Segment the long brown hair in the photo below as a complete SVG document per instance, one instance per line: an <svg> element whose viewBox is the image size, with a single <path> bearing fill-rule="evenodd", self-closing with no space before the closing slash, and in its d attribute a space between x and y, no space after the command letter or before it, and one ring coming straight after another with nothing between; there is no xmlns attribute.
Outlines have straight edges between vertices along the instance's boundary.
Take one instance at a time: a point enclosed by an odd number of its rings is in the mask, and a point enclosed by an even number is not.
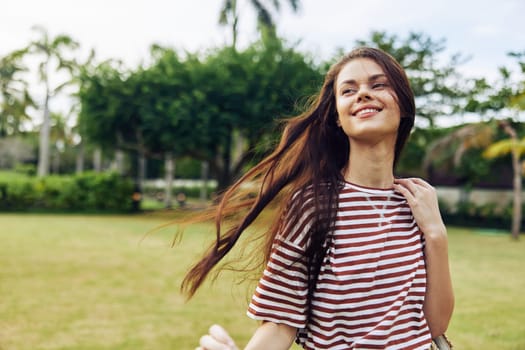
<svg viewBox="0 0 525 350"><path fill-rule="evenodd" d="M309 231L309 241L304 258L306 263L309 289L309 301L313 292L321 264L326 252L327 240L333 230L338 206L338 194L344 181L342 171L349 158L349 141L347 136L337 124L337 117L335 95L335 82L340 71L350 61L357 58L367 58L373 60L383 69L396 95L400 110L401 116L394 153L394 166L414 124L415 112L414 96L404 70L392 56L375 48L362 47L353 50L332 66L327 73L319 94L313 99L309 108L300 115L286 120L280 143L272 153L250 170L224 193L215 208L216 241L208 250L200 261L192 267L183 281L181 289L191 298L210 272L231 250L245 231L273 200L279 197L279 209L281 213L288 212L295 207L292 202L303 203L306 195L310 199L315 214L312 226ZM268 261L275 238L278 233L283 216L278 215L264 236L264 264ZM222 227L226 218L233 214L238 213L240 209L247 209L247 214L235 219L232 227L222 233ZM242 184L258 184L258 193L251 196L242 191ZM298 220L301 213L296 210L286 217L292 224ZM303 190L308 188L308 194Z"/></svg>

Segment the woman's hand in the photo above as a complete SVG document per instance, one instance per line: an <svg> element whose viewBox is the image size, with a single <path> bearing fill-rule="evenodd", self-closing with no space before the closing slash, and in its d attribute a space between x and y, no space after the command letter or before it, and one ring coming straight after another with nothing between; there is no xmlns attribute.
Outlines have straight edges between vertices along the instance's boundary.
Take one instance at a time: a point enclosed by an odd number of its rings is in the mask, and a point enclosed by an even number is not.
<svg viewBox="0 0 525 350"><path fill-rule="evenodd" d="M433 187L423 180L418 178L407 178L405 179L395 179L394 188L404 196L407 202L410 207L415 220L421 230L425 235L446 234L446 229L440 214L437 195L436 191Z"/></svg>
<svg viewBox="0 0 525 350"><path fill-rule="evenodd" d="M200 346L195 350L238 350L238 349L233 340L225 330L221 326L217 325L212 325L209 330L209 334L202 336L200 340L199 344Z"/></svg>
<svg viewBox="0 0 525 350"><path fill-rule="evenodd" d="M246 346L244 350L265 350L269 349L276 350L286 350L290 348L295 338L297 329L285 324L278 324L271 322L263 322L257 329ZM233 340L223 328L217 325L213 325L209 330L209 334L200 338L200 346L195 350L238 350Z"/></svg>

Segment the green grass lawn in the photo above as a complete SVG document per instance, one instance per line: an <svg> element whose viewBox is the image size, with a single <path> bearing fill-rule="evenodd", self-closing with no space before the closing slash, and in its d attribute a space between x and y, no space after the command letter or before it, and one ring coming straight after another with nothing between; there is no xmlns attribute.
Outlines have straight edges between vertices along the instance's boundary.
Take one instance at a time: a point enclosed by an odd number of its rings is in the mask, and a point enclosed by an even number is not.
<svg viewBox="0 0 525 350"><path fill-rule="evenodd" d="M141 240L146 232L169 219L163 215L106 216L2 214L0 218L0 350L72 349L135 349L176 350L194 349L200 337L213 322L225 325L240 344L244 344L257 325L244 315L252 287L235 284L231 273L224 273L215 284L206 284L190 302L186 304L178 289L184 273L198 258L213 235L208 224L189 227L181 243L175 248L170 247L175 228L171 227L152 234ZM475 231L451 228L449 232L451 261L456 295L455 313L448 333L458 349L525 349L525 247L523 242L512 242L508 235L479 234Z"/></svg>

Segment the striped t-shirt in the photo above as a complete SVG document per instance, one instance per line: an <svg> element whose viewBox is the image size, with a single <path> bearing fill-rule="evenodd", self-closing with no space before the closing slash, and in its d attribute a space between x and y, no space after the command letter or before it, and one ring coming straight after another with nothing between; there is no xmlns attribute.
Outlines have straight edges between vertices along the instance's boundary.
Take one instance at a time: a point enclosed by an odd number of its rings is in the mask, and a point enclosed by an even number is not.
<svg viewBox="0 0 525 350"><path fill-rule="evenodd" d="M299 329L296 341L306 349L429 349L431 342L431 336L423 311L423 304L426 288L426 272L423 252L424 240L405 199L401 194L390 189L372 189L346 183L340 193L335 230L329 243L328 252L323 261L311 303L311 318L307 319L307 294L306 269L303 259L313 218L311 198L303 201L301 218L294 226L284 224L274 243L269 261L256 289L248 309L248 315L254 319L286 324Z"/></svg>

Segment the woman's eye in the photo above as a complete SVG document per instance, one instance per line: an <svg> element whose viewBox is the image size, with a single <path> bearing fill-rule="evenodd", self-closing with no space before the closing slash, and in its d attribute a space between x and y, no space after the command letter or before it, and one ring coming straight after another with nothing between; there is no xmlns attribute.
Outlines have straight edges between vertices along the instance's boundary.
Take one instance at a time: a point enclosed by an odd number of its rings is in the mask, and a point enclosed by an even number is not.
<svg viewBox="0 0 525 350"><path fill-rule="evenodd" d="M386 84L384 83L376 83L372 85L373 89L381 89L386 87Z"/></svg>
<svg viewBox="0 0 525 350"><path fill-rule="evenodd" d="M351 88L347 88L342 90L342 95L346 95L353 94L357 91L356 90Z"/></svg>

